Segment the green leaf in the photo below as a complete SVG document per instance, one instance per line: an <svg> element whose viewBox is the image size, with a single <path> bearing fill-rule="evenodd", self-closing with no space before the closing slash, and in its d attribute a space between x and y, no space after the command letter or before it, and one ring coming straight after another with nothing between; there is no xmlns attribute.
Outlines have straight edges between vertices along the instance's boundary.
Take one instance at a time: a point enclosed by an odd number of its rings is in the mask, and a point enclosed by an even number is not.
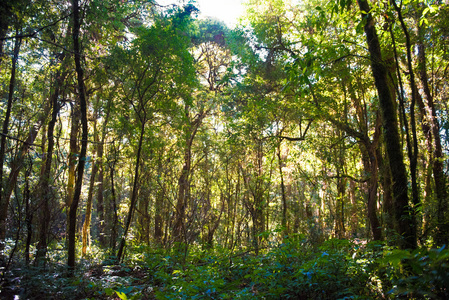
<svg viewBox="0 0 449 300"><path fill-rule="evenodd" d="M127 300L128 299L125 293L119 291L115 291L118 297L123 300Z"/></svg>
<svg viewBox="0 0 449 300"><path fill-rule="evenodd" d="M402 250L396 249L397 250L393 250L389 255L388 253L385 257L385 261L389 263L393 266L395 267L399 266L402 260L410 258L411 256L410 252L406 250Z"/></svg>

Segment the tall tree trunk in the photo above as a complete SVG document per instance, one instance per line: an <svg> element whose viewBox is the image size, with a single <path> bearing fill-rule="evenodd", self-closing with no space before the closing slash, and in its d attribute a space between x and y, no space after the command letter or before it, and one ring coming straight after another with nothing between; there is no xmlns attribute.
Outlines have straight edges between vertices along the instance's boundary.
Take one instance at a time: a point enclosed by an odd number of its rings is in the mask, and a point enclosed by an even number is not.
<svg viewBox="0 0 449 300"><path fill-rule="evenodd" d="M178 180L178 194L175 215L175 220L173 230L173 236L175 242L180 242L184 241L186 228L185 227L185 217L188 197L189 195L189 177L191 161L191 145L186 145L186 149L184 151L184 163L182 171L180 176Z"/></svg>
<svg viewBox="0 0 449 300"><path fill-rule="evenodd" d="M5 184L3 180L4 176L4 172L3 168L5 159L6 145L6 141L8 133L11 112L15 86L17 62L18 62L21 42L21 38L16 38L14 46L14 51L12 59L12 63L10 80L9 85L9 91L7 105L5 117L3 124L0 145L0 253L2 253L5 247L6 229L6 223L7 213L9 205L9 198L4 197L3 187ZM16 35L20 34L18 28L16 31ZM0 256L0 263L4 258Z"/></svg>
<svg viewBox="0 0 449 300"><path fill-rule="evenodd" d="M337 133L338 139L343 142L337 144L336 154L337 158L336 173L337 171L337 193L335 211L335 221L336 219L335 233L336 237L341 239L344 238L346 230L345 227L345 219L344 210L345 202L346 186L347 180L342 175L344 174L345 156L344 134L341 130L337 128ZM347 105L345 105L344 122L347 123ZM346 96L345 98L345 104L346 102Z"/></svg>
<svg viewBox="0 0 449 300"><path fill-rule="evenodd" d="M431 151L432 158L431 162L434 177L436 198L437 198L437 224L436 241L438 245L448 244L449 240L449 223L446 215L448 207L448 199L446 183L446 177L444 173L444 157L441 143L440 132L437 116L432 94L428 82L427 68L423 28L419 26L418 30L419 34L418 51L418 60L419 76L423 90L426 103L425 109L426 113L425 117L428 124L430 124L431 134L433 138L430 143L431 148L428 150L433 150L433 154Z"/></svg>
<svg viewBox="0 0 449 300"><path fill-rule="evenodd" d="M375 152L375 148L372 144L366 145L361 145L362 156L362 160L365 174L369 174L369 178L367 184L367 208L368 220L369 220L373 238L375 240L382 240L382 232L379 220L377 214L377 201L378 179L378 164L377 155Z"/></svg>
<svg viewBox="0 0 449 300"><path fill-rule="evenodd" d="M253 225L251 229L252 235L252 241L255 253L258 254L262 242L262 238L261 234L265 229L265 212L264 195L263 160L263 144L259 138L256 142L255 161L255 178L253 182L253 186L251 188L249 175L245 180L247 184L247 188L250 192L254 202L250 203L247 199L247 205L251 214Z"/></svg>
<svg viewBox="0 0 449 300"><path fill-rule="evenodd" d="M54 91L50 98L52 109L52 116L47 129L47 137L48 141L47 150L45 154L44 165L39 184L39 190L38 192L40 196L39 210L40 214L39 214L41 225L39 231L39 241L37 247L36 263L40 263L45 258L47 250L47 242L48 228L50 221L50 200L54 196L50 187L51 171L52 159L54 147L54 130L60 107L58 101L60 86L62 82L62 78L58 72Z"/></svg>
<svg viewBox="0 0 449 300"><path fill-rule="evenodd" d="M186 237L185 217L187 205L190 195L190 184L189 180L191 169L191 161L192 157L191 150L195 136L205 115L203 111L199 112L196 118L192 121L190 121L190 115L189 108L186 104L185 109L185 114L186 118L189 122L190 130L186 133L184 151L184 164L178 182L178 194L175 213L174 214L173 237L175 242L184 242Z"/></svg>
<svg viewBox="0 0 449 300"><path fill-rule="evenodd" d="M399 20L406 39L406 44L407 64L409 76L409 84L412 92L411 96L410 113L410 121L412 133L412 142L413 146L409 154L410 160L410 169L412 184L412 200L414 207L412 213L416 215L416 210L420 204L419 193L418 189L417 176L418 148L415 114L415 108L418 96L418 91L416 85L414 71L412 65L411 46L410 36L405 23L403 19L402 14L401 8L397 7L396 0L390 0L395 9L398 15ZM396 75L401 76L399 73Z"/></svg>
<svg viewBox="0 0 449 300"><path fill-rule="evenodd" d="M79 154L78 141L78 137L80 126L80 110L79 101L75 100L71 109L71 126L69 146L68 163L68 175L67 190L66 207L69 209L73 200L75 184L76 172L76 166L77 158Z"/></svg>
<svg viewBox="0 0 449 300"><path fill-rule="evenodd" d="M23 166L25 157L36 138L39 130L45 121L48 116L50 112L50 106L48 102L46 102L43 112L37 123L30 128L28 136L21 146L18 154L12 162L10 167L11 171L8 177L8 185L6 188L4 196L5 200L8 204L10 199L17 182L18 176ZM62 81L58 84L62 84ZM61 76L64 77L64 75Z"/></svg>
<svg viewBox="0 0 449 300"><path fill-rule="evenodd" d="M80 22L79 5L78 0L72 0L73 20L73 43L74 49L75 67L77 75L77 81L78 95L80 102L82 133L81 149L79 157L76 181L73 200L70 206L69 215L68 246L68 266L73 270L75 266L75 262L76 258L75 254L76 238L76 224L77 210L81 194L83 177L87 151L88 130L87 117L87 106L86 97L83 74L83 70L81 64L81 52L79 39L80 31Z"/></svg>
<svg viewBox="0 0 449 300"><path fill-rule="evenodd" d="M98 163L96 160L93 164L90 180L89 186L88 199L87 197L86 208L85 217L82 230L82 254L84 257L87 253L87 246L90 233L89 233L92 214L92 209L93 191L94 193L96 175L98 170Z"/></svg>
<svg viewBox="0 0 449 300"><path fill-rule="evenodd" d="M164 212L163 211L164 189L165 189L164 184L160 179L162 175L163 166L162 159L162 154L159 155L157 171L158 169L158 183L159 187L156 193L155 206L155 218L154 237L157 244L161 245L163 241L163 225L164 227L163 216Z"/></svg>
<svg viewBox="0 0 449 300"><path fill-rule="evenodd" d="M104 175L103 152L103 142L99 149L98 153L102 153L98 155L98 176L97 199L97 208L96 206L98 217L98 227L99 233L98 240L101 247L106 247L105 234L105 224L104 201L104 195L103 197L104 189ZM101 151L99 150L101 146Z"/></svg>
<svg viewBox="0 0 449 300"><path fill-rule="evenodd" d="M376 155L379 168L383 193L383 205L382 210L383 216L383 220L385 224L385 229L386 237L390 240L394 239L392 235L394 230L394 212L393 201L392 182L391 173L390 169L388 165L388 160L384 162L381 149L377 147L376 151Z"/></svg>
<svg viewBox="0 0 449 300"><path fill-rule="evenodd" d="M361 105L359 98L355 94L354 89L351 82L349 82L349 91L351 99L356 110L356 112L359 122L361 131L365 138L359 143L365 173L370 175L368 182L367 201L367 212L372 234L374 240L382 240L382 231L378 216L377 203L378 181L379 159L377 155L376 150L378 147L381 134L381 127L380 115L378 111L376 113L376 120L373 139L372 141L369 140L368 135L368 124L367 115L365 107Z"/></svg>
<svg viewBox="0 0 449 300"><path fill-rule="evenodd" d="M351 236L353 237L357 237L357 232L359 227L358 224L359 224L357 204L356 189L357 186L355 181L350 179L349 184L349 192L348 192L351 205L350 216L350 228Z"/></svg>
<svg viewBox="0 0 449 300"><path fill-rule="evenodd" d="M345 222L345 213L344 215L345 205L346 183L347 180L340 175L341 171L337 170L337 190L336 213L336 236L340 239L344 238L346 233Z"/></svg>
<svg viewBox="0 0 449 300"><path fill-rule="evenodd" d="M105 234L105 222L104 199L103 195L104 191L104 147L107 131L107 126L109 119L111 102L108 102L106 112L106 116L104 117L104 121L102 125L102 131L101 140L97 147L97 155L98 171L99 173L98 178L97 201L98 226L99 232L99 243L102 247L106 247ZM100 104L96 104L99 106Z"/></svg>
<svg viewBox="0 0 449 300"><path fill-rule="evenodd" d="M154 192L150 189L146 190L142 190L142 194L147 195L143 197L142 196L137 205L137 211L138 215L137 220L138 226L138 241L141 243L145 243L149 246L149 238L150 236L149 231L150 227L149 216L148 210L150 202L150 198L148 195L150 195Z"/></svg>
<svg viewBox="0 0 449 300"><path fill-rule="evenodd" d="M374 149L370 148L368 152L369 156L369 162L370 160L369 166L370 178L368 182L369 186L368 191L368 215L374 240L382 240L382 231L380 223L377 214L377 202L378 180L378 159Z"/></svg>
<svg viewBox="0 0 449 300"><path fill-rule="evenodd" d="M32 163L31 166L26 170L25 179L25 194L24 198L25 204L25 223L27 231L26 242L24 254L26 263L28 265L30 261L30 251L33 232L33 228L32 224L34 212L31 208L31 199L30 194L31 194L29 186L29 176L31 172L32 168Z"/></svg>
<svg viewBox="0 0 449 300"><path fill-rule="evenodd" d="M125 246L128 232L136 205L137 200L138 190L140 160L145 129L146 119L142 117L141 124L139 142L137 152L136 162L135 166L133 187L131 196L130 205L126 221L122 238L119 247L117 254L117 262L120 262L122 260Z"/></svg>
<svg viewBox="0 0 449 300"><path fill-rule="evenodd" d="M391 173L393 177L393 188L396 228L401 237L398 245L402 248L411 248L413 249L417 247L416 238L416 228L409 225L415 223L414 217L412 213L407 192L408 190L408 183L406 170L399 138L398 123L391 86L388 76L388 71L382 60L381 50L379 41L375 27L375 22L371 14L369 5L366 0L359 0L358 3L362 16L366 21L364 28L370 55L372 71L378 93L383 123L384 135Z"/></svg>
<svg viewBox="0 0 449 300"><path fill-rule="evenodd" d="M278 166L281 182L281 189L282 209L282 218L281 222L283 234L285 236L287 236L289 232L287 222L287 210L288 212L285 186L283 173L282 169L283 165L281 154L281 142L280 140L277 146L277 150Z"/></svg>
<svg viewBox="0 0 449 300"><path fill-rule="evenodd" d="M112 253L115 253L117 240L118 232L117 233L118 227L118 217L117 200L115 186L114 178L115 164L115 160L113 164L109 164L109 168L110 172L109 175L111 183L111 198L112 204L113 216L110 241L110 246L112 250Z"/></svg>
<svg viewBox="0 0 449 300"><path fill-rule="evenodd" d="M87 200L86 205L85 217L82 230L82 254L84 257L87 253L87 248L88 240L90 236L90 226L92 214L92 203L95 186L96 177L98 170L99 163L97 159L94 159L92 163L93 163L90 180L89 187L88 196ZM97 144L98 142L97 121L95 115L94 126L94 140ZM93 150L92 157L94 157L97 152Z"/></svg>

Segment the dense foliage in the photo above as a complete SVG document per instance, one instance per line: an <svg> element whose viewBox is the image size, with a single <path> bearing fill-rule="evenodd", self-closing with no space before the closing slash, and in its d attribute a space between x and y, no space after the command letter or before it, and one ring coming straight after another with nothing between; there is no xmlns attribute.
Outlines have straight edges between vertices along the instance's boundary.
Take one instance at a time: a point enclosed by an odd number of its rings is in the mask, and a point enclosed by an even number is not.
<svg viewBox="0 0 449 300"><path fill-rule="evenodd" d="M385 299L399 297L406 295L414 299L446 299L449 295L446 287L449 280L449 250L444 248L432 250L398 250L378 242L365 243L354 241L331 239L318 246L312 244L301 236L297 236L282 244L272 244L256 255L248 251L232 251L225 248L217 247L213 250L193 247L187 261L176 252L170 253L140 245L133 245L130 250L131 254L121 265L114 264L97 249L94 256L90 256L80 261L80 267L74 277L67 277L68 268L60 263L63 245L54 245L53 251L49 251L50 261L49 268L43 273L41 268L20 265L8 274L8 288L3 292L5 296L15 294L27 299L40 297L62 299L247 299Z"/></svg>
<svg viewBox="0 0 449 300"><path fill-rule="evenodd" d="M118 0L21 0L0 2L0 140L0 297L71 299L364 299L383 298L448 299L449 249L448 138L449 6L447 1L400 0L396 1L248 0L239 26L231 29L218 20L202 18L194 0L164 6L153 0L126 1Z"/></svg>

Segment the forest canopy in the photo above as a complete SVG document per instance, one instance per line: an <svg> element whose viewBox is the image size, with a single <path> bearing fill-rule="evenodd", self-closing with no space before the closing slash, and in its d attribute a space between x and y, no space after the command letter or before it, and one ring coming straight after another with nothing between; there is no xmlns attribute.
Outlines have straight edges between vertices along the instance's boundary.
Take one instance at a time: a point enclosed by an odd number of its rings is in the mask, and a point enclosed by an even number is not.
<svg viewBox="0 0 449 300"><path fill-rule="evenodd" d="M42 292L55 299L128 299L284 299L390 298L443 299L449 296L449 212L448 177L449 131L449 7L447 1L407 0L397 1L247 0L245 13L235 29L216 19L199 17L200 10L194 0L165 6L153 0L49 0L0 0L0 242L0 297L38 298ZM50 283L56 275L62 288Z"/></svg>

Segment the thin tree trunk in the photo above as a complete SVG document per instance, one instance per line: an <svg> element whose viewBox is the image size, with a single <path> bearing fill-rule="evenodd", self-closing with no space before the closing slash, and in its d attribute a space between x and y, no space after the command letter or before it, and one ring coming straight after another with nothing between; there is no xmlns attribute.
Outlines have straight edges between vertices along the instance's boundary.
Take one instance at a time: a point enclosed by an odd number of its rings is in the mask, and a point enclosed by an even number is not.
<svg viewBox="0 0 449 300"><path fill-rule="evenodd" d="M88 196L87 200L86 207L85 217L82 230L82 254L84 257L87 253L87 249L88 239L90 235L89 232L91 220L92 212L92 203L95 185L96 176L98 169L99 162L95 159L93 162L93 165L90 179ZM96 127L96 121L95 119L94 128L94 138L95 142L98 142L98 135ZM92 156L96 155L93 151Z"/></svg>
<svg viewBox="0 0 449 300"><path fill-rule="evenodd" d="M83 177L87 151L88 128L87 119L87 106L83 74L83 70L81 66L81 52L79 43L80 27L79 5L78 0L72 0L73 20L74 23L73 28L73 39L75 63L75 67L77 75L77 82L78 94L80 102L82 133L81 149L79 159L73 200L70 206L69 215L68 249L68 266L73 270L75 266L76 224L77 210L81 194Z"/></svg>
<svg viewBox="0 0 449 300"><path fill-rule="evenodd" d="M265 229L265 218L263 181L263 145L261 140L257 140L256 150L255 157L256 173L254 186L252 189L249 184L249 177L247 181L248 188L251 192L253 199L253 204L248 203L252 217L253 224L252 229L252 235L254 250L257 256L262 242L262 238L261 234Z"/></svg>
<svg viewBox="0 0 449 300"><path fill-rule="evenodd" d="M356 237L357 235L357 231L359 227L358 224L359 223L358 216L357 202L356 193L356 183L354 180L350 180L349 183L349 198L351 203L350 222L351 235L352 237Z"/></svg>
<svg viewBox="0 0 449 300"><path fill-rule="evenodd" d="M97 160L99 172L98 180L97 201L98 224L99 232L99 242L102 247L106 246L105 239L105 223L104 202L104 198L103 194L104 190L104 164L103 160L104 152L104 145L106 137L106 130L109 119L110 110L108 105L108 109L106 114L104 123L101 125L103 126L102 133L101 141L98 145L97 152L98 155Z"/></svg>
<svg viewBox="0 0 449 300"><path fill-rule="evenodd" d="M285 187L284 181L283 170L282 171L283 164L280 151L281 151L281 141L277 146L277 150L278 166L281 182L281 187L282 207L282 219L281 223L283 232L283 236L287 236L289 232L287 224L287 212L288 208L287 207L287 203Z"/></svg>
<svg viewBox="0 0 449 300"><path fill-rule="evenodd" d="M85 219L83 224L82 233L82 254L84 257L87 253L87 249L88 239L90 235L89 232L91 220L92 213L92 209L93 191L95 187L95 182L96 174L98 170L98 162L95 161L93 166L89 185L89 189L87 201L86 206Z"/></svg>
<svg viewBox="0 0 449 300"><path fill-rule="evenodd" d="M19 59L19 55L21 42L21 38L16 38L14 46L14 52L12 60L11 74L10 78L9 87L9 91L5 118L3 122L2 132L0 144L0 253L2 253L5 247L6 229L6 225L7 213L9 205L9 198L4 197L3 188L4 184L5 184L3 180L4 176L3 166L4 166L6 147L6 141L8 133L10 119L15 86L16 78L16 73L17 63ZM18 28L16 31L16 35L20 34ZM0 261L4 259L0 255Z"/></svg>
<svg viewBox="0 0 449 300"><path fill-rule="evenodd" d="M45 105L44 111L42 115L37 124L36 124L30 128L29 134L27 138L20 148L19 153L12 162L10 167L11 171L8 178L8 185L5 192L4 197L5 201L9 203L12 193L15 187L17 182L18 176L23 166L24 162L25 156L30 148L30 147L34 142L37 136L38 132L48 115L50 111L50 105Z"/></svg>
<svg viewBox="0 0 449 300"><path fill-rule="evenodd" d="M448 231L449 233L449 226L446 214L447 214L448 202L446 182L446 177L444 173L444 157L441 144L440 131L432 94L429 87L428 82L425 48L423 40L423 28L419 27L418 59L419 75L426 101L426 122L430 124L431 134L434 138L431 142L433 153L431 151L432 159L431 163L433 171L435 186L435 190L437 201L437 224L436 241L438 245L448 244L449 240Z"/></svg>
<svg viewBox="0 0 449 300"><path fill-rule="evenodd" d="M58 72L54 93L50 97L52 109L52 116L48 126L47 133L48 144L45 156L43 172L39 184L39 191L38 191L41 200L39 204L40 218L41 225L39 232L39 241L37 247L36 263L40 263L45 258L47 250L47 242L48 228L50 221L50 210L49 203L53 195L50 187L51 171L52 159L54 147L54 130L60 107L58 101L60 85L62 79Z"/></svg>
<svg viewBox="0 0 449 300"><path fill-rule="evenodd" d="M382 240L382 231L378 216L377 209L378 174L379 166L376 148L378 148L379 140L381 135L380 120L379 112L377 112L374 136L372 141L369 140L368 133L366 111L355 94L351 82L349 84L349 92L358 117L361 130L365 137L367 137L360 142L360 150L362 154L362 159L365 173L371 175L368 181L367 202L367 212L372 234L374 240Z"/></svg>
<svg viewBox="0 0 449 300"><path fill-rule="evenodd" d="M344 200L346 192L346 178L340 175L344 174L345 156L345 145L339 143L337 147L336 154L338 161L336 166L337 178L337 195L335 209L335 217L336 223L335 230L335 234L337 238L344 238L346 229L345 231L344 218ZM337 128L337 135L340 141L344 141L342 129ZM344 122L347 123L347 105L345 105ZM346 91L345 93L345 104L346 102Z"/></svg>
<svg viewBox="0 0 449 300"><path fill-rule="evenodd" d="M31 208L31 199L30 194L31 194L29 186L29 176L31 172L32 168L32 164L26 171L25 178L25 194L24 198L25 206L25 220L27 232L25 249L24 253L26 264L28 265L30 261L30 252L33 229L32 225L33 215L33 211Z"/></svg>
<svg viewBox="0 0 449 300"><path fill-rule="evenodd" d="M175 218L173 229L173 236L175 242L184 242L186 237L185 232L186 231L185 224L185 215L190 192L190 185L189 178L191 170L191 151L192 145L198 129L205 115L205 112L200 112L197 116L194 121L190 122L190 126L191 130L187 135L185 140L186 144L184 150L184 163L182 171L180 176L178 180L178 197L176 205ZM188 120L190 120L189 113L189 109L187 105L185 107L185 115Z"/></svg>
<svg viewBox="0 0 449 300"><path fill-rule="evenodd" d="M369 167L370 177L368 184L369 184L368 193L368 217L370 221L371 229L373 236L373 240L382 240L382 231L380 223L377 214L377 201L378 179L378 164L375 149L371 149L368 151L370 159Z"/></svg>
<svg viewBox="0 0 449 300"><path fill-rule="evenodd" d="M191 156L191 152L190 146L187 145L185 150L184 157L184 165L182 170L181 175L178 180L178 197L176 206L175 217L175 221L173 229L173 234L175 242L182 242L185 237L185 215L189 190L189 183L188 183L190 168Z"/></svg>
<svg viewBox="0 0 449 300"><path fill-rule="evenodd" d="M115 253L117 240L118 216L117 203L114 178L114 173L115 163L111 165L109 165L110 172L111 188L111 197L113 212L113 218L111 232L110 246L112 250L112 253Z"/></svg>
<svg viewBox="0 0 449 300"><path fill-rule="evenodd" d="M76 174L76 163L79 152L78 143L78 135L80 127L80 112L79 101L76 100L71 109L71 126L69 147L68 164L68 175L67 190L66 207L70 208L73 199L74 193L75 182Z"/></svg>
<svg viewBox="0 0 449 300"><path fill-rule="evenodd" d="M362 16L366 21L364 28L370 55L372 71L378 93L382 116L385 140L391 173L393 177L393 188L396 228L401 238L398 245L402 248L416 248L416 228L409 225L415 223L414 217L412 213L407 192L408 188L408 180L399 138L398 121L394 103L393 95L388 77L388 71L382 60L381 50L379 41L375 27L375 23L370 11L369 3L365 0L359 0L358 3Z"/></svg>
<svg viewBox="0 0 449 300"><path fill-rule="evenodd" d="M86 255L88 240L90 237L90 226L92 214L92 207L93 197L95 186L96 178L101 162L101 158L96 157L93 161L91 176L90 180L88 196L86 206L85 218L82 231L82 255L84 256ZM95 111L93 128L94 132L94 141L96 144L93 148L98 147L102 151L103 142L99 143L99 140L97 128L97 124L98 112ZM95 157L96 151L95 149L92 154L92 157ZM103 135L103 140L104 142L104 133ZM97 103L98 108L99 103Z"/></svg>
<svg viewBox="0 0 449 300"><path fill-rule="evenodd" d="M161 245L163 241L163 224L164 226L163 219L163 208L164 192L164 188L163 184L164 184L162 181L158 180L159 182L159 188L156 194L155 205L155 221L154 236L157 243L157 244ZM158 166L157 171L158 169L158 179L161 178L162 174L163 167L162 162L162 155L163 154L159 155Z"/></svg>
<svg viewBox="0 0 449 300"><path fill-rule="evenodd" d="M130 206L127 217L122 238L119 247L117 254L117 262L120 262L122 259L126 242L127 236L128 231L131 223L137 200L138 189L140 160L145 129L146 118L141 119L141 130L140 134L138 147L135 167L134 174L134 179L132 192L131 197Z"/></svg>
<svg viewBox="0 0 449 300"><path fill-rule="evenodd" d="M103 195L104 189L104 165L102 160L103 158L103 154L99 155L98 156L98 173L99 171L98 177L97 200L98 227L99 233L98 240L101 247L105 247L106 243L105 242L105 224L104 203L104 199ZM101 144L101 148L103 147Z"/></svg>

